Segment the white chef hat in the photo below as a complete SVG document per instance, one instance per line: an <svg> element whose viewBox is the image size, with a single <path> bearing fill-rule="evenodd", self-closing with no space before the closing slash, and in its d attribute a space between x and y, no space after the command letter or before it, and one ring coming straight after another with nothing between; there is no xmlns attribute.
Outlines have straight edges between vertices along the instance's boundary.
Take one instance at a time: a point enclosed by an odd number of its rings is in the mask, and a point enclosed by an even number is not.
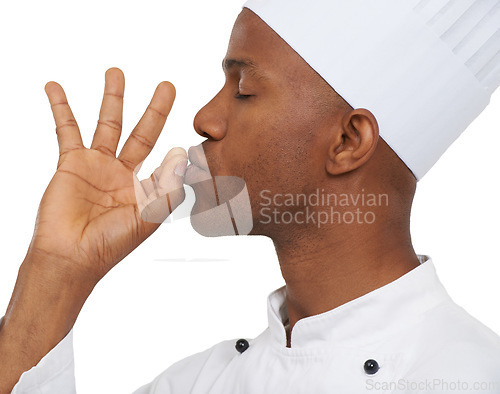
<svg viewBox="0 0 500 394"><path fill-rule="evenodd" d="M255 13L280 36L354 108L365 108L371 111L378 121L381 136L419 180L428 171L451 144L486 107L493 92L500 84L500 0L249 0L243 5Z"/></svg>

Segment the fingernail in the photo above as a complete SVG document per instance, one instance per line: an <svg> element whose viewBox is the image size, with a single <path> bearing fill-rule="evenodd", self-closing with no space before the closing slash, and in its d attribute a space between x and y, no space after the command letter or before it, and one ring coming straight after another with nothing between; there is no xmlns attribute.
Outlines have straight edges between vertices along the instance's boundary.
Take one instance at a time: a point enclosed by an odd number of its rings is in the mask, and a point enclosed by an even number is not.
<svg viewBox="0 0 500 394"><path fill-rule="evenodd" d="M186 171L188 160L186 159L182 159L184 160L179 161L176 166L174 172L177 176L179 176L183 177Z"/></svg>

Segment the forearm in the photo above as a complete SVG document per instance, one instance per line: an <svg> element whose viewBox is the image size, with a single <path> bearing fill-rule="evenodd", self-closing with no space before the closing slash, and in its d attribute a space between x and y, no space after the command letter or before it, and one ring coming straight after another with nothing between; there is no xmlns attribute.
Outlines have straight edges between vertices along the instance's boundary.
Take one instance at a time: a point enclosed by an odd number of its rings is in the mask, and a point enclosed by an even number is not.
<svg viewBox="0 0 500 394"><path fill-rule="evenodd" d="M14 291L0 328L0 394L9 393L23 372L28 370L34 366L54 347L63 339L72 328L81 309L95 285L96 281L79 273L69 264L65 264L43 257L35 258L31 256L26 258L20 268Z"/></svg>

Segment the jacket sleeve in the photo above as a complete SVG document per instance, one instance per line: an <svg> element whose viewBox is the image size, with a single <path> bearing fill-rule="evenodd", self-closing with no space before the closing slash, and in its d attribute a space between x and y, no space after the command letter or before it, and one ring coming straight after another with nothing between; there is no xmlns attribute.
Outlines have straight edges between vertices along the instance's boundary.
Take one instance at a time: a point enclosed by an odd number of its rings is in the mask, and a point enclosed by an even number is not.
<svg viewBox="0 0 500 394"><path fill-rule="evenodd" d="M230 362L234 355L234 341L224 341L206 350L183 359L175 363L158 376L151 382L137 389L133 394L172 394L194 392L198 389L206 393L206 388L210 387ZM22 374L11 394L52 394L56 393L75 394L76 390L74 367L73 336L73 329L60 342L43 357L37 365Z"/></svg>

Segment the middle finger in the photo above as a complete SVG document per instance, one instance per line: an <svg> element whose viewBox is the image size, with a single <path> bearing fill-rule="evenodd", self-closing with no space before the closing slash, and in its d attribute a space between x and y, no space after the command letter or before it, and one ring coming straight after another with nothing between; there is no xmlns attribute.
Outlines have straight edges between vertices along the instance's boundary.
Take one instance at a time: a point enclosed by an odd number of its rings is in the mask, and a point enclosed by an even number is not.
<svg viewBox="0 0 500 394"><path fill-rule="evenodd" d="M123 101L125 82L123 72L117 68L110 68L105 75L105 86L103 99L100 111L98 123L94 137L92 142L91 149L95 149L110 155L115 156L122 129L123 107Z"/></svg>

